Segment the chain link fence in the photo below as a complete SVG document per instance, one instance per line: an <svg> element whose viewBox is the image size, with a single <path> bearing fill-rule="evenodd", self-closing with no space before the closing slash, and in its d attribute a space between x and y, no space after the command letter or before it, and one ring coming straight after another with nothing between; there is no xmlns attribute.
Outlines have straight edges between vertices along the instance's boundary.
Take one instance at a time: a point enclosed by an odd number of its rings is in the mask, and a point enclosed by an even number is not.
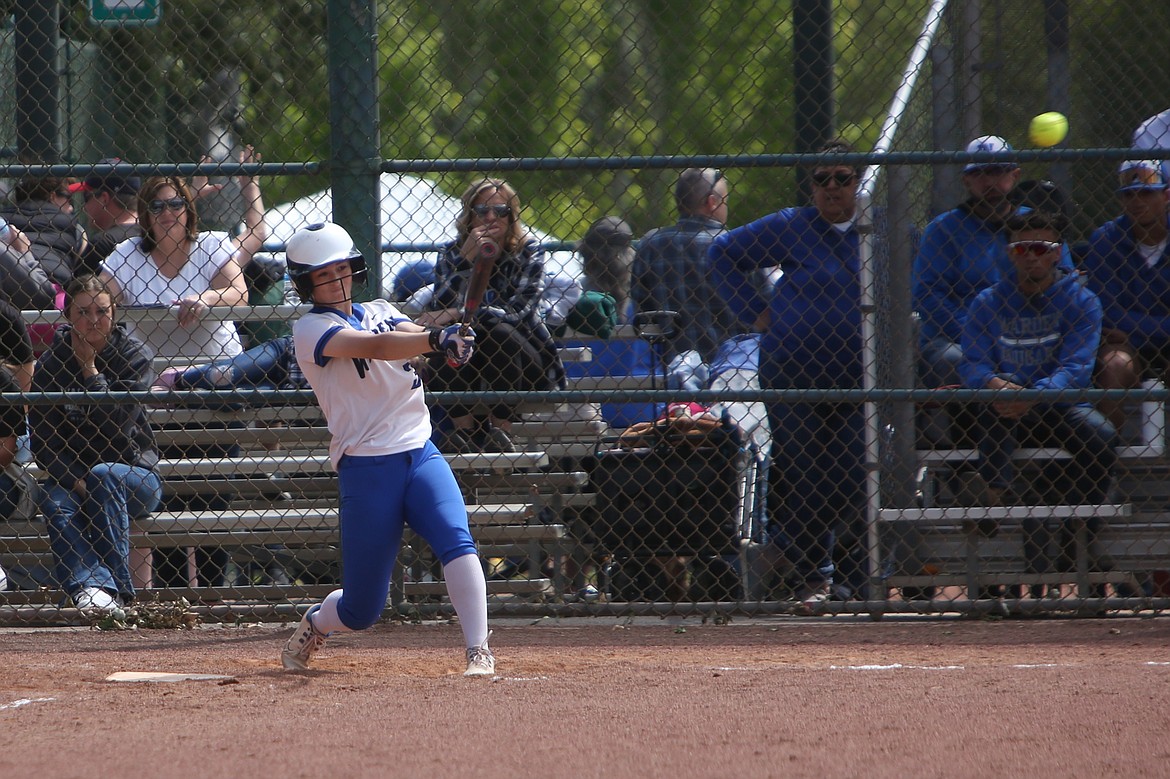
<svg viewBox="0 0 1170 779"><path fill-rule="evenodd" d="M292 349L291 323L308 310L285 273L284 246L298 228L332 219L346 227L367 262L366 299L385 297L407 316L442 326L460 315L473 262L488 239L502 248L477 321L479 352L462 370L425 356L410 366L425 382L436 443L455 471L484 564L492 613L1084 613L1165 608L1170 594L1164 415L1166 201L1158 139L1132 152L1135 128L1162 109L1166 66L1123 42L1138 11L1153 30L1170 9L1136 2L710 2L701 6L648 0L345 3L37 2L2 5L0 143L7 196L0 290L4 353L0 621L233 619L290 615L339 586L341 531L328 427ZM407 532L387 598L387 613L410 617L450 612L440 567L423 540ZM1029 140L1029 118L1051 110L1069 117L1069 136L1049 149ZM1017 289L1017 268L1058 264L1057 283ZM980 297L979 327L964 325L978 293L998 282L1002 293ZM1006 224L1029 209L1062 222ZM1156 162L1118 173L1122 161L1147 157Z"/></svg>

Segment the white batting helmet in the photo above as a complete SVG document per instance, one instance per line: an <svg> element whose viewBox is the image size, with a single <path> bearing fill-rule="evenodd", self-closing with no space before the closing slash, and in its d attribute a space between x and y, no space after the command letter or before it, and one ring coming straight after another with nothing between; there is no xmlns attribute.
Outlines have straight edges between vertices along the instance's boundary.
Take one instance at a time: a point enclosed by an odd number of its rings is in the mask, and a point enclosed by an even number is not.
<svg viewBox="0 0 1170 779"><path fill-rule="evenodd" d="M355 248L353 240L344 228L334 223L326 222L313 224L298 230L286 244L286 259L289 275L300 298L305 301L311 301L313 286L308 277L311 272L330 264L343 261L350 263L354 283L363 283L366 278L367 270L364 258Z"/></svg>

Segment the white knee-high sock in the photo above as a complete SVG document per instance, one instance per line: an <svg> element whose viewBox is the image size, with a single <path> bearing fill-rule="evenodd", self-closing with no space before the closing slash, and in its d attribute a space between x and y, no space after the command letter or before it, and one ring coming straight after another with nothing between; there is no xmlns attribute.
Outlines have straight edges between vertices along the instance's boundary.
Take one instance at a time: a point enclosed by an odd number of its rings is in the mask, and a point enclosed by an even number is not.
<svg viewBox="0 0 1170 779"><path fill-rule="evenodd" d="M485 642L488 636L486 584L481 563L477 555L467 554L451 561L444 566L443 571L449 598L459 618L467 647L480 646Z"/></svg>
<svg viewBox="0 0 1170 779"><path fill-rule="evenodd" d="M338 588L330 593L321 604L319 609L311 619L314 628L319 632L327 635L339 632L351 632L350 628L346 627L339 618L337 606L342 596L343 590Z"/></svg>

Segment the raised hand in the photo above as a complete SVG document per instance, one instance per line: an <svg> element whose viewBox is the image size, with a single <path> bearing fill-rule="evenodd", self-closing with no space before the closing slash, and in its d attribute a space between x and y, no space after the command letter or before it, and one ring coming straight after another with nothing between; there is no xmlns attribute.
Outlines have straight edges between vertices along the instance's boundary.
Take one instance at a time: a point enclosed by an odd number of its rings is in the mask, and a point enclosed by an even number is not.
<svg viewBox="0 0 1170 779"><path fill-rule="evenodd" d="M195 199L200 199L217 193L224 188L224 184L213 184L209 182L209 178L205 175L196 175L191 178L190 186ZM209 164L217 161L210 156L205 155L200 160L200 164Z"/></svg>

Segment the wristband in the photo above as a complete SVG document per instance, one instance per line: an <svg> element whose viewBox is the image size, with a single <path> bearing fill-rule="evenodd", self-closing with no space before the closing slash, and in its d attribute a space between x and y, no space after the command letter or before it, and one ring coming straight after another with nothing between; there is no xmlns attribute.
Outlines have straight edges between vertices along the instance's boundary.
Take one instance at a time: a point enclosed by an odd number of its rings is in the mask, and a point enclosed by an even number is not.
<svg viewBox="0 0 1170 779"><path fill-rule="evenodd" d="M429 332L429 344L432 352L439 352L443 351L440 341L442 330L440 329L431 329Z"/></svg>

